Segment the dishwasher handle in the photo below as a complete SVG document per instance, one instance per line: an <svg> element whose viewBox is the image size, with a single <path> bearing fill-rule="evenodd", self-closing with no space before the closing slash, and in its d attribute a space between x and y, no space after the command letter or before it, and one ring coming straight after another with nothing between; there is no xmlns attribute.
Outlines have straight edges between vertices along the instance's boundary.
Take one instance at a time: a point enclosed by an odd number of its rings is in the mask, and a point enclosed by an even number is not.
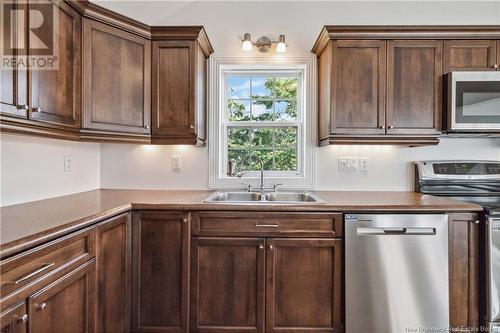
<svg viewBox="0 0 500 333"><path fill-rule="evenodd" d="M357 235L363 236L378 235L436 235L436 228L424 227L358 227L356 230Z"/></svg>

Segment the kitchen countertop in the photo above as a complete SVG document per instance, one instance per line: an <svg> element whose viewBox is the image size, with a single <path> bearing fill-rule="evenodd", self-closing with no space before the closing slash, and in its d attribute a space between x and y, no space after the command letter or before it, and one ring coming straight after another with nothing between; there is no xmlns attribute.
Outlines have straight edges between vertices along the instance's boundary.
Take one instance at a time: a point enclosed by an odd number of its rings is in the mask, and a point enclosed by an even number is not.
<svg viewBox="0 0 500 333"><path fill-rule="evenodd" d="M5 257L93 224L107 218L133 209L148 210L204 210L313 211L350 212L378 212L382 211L401 212L467 212L482 211L481 206L449 199L411 192L314 191L326 204L238 204L202 203L213 191L203 190L139 190L101 189L10 206L0 208L1 219L0 234L0 257Z"/></svg>

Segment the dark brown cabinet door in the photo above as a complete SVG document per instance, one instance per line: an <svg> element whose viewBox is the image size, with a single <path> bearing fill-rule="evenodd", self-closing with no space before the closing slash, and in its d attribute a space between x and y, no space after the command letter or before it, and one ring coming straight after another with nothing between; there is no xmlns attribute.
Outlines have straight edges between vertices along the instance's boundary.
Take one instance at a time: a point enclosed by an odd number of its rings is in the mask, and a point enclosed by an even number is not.
<svg viewBox="0 0 500 333"><path fill-rule="evenodd" d="M206 94L206 59L200 47L196 41L154 41L152 49L152 129L153 143L193 144L205 142Z"/></svg>
<svg viewBox="0 0 500 333"><path fill-rule="evenodd" d="M385 90L386 68L386 41L366 40L351 41L346 40L333 41L332 60L332 79L331 96L325 96L332 99L331 112L331 134L385 134Z"/></svg>
<svg viewBox="0 0 500 333"><path fill-rule="evenodd" d="M26 306L25 301L15 306L6 310L0 314L0 333L23 333L27 332L27 327L28 315L26 311Z"/></svg>
<svg viewBox="0 0 500 333"><path fill-rule="evenodd" d="M146 39L124 31L90 19L84 19L83 26L83 74L84 78L83 97L83 125L85 129L142 134L148 134L150 130L150 113L151 99L150 95L151 55L151 43Z"/></svg>
<svg viewBox="0 0 500 333"><path fill-rule="evenodd" d="M441 133L441 119L442 107L441 103L442 89L442 41L426 40L409 40L407 41L388 41L388 76L387 80L388 92L386 124L387 128L387 134L399 134L424 135Z"/></svg>
<svg viewBox="0 0 500 333"><path fill-rule="evenodd" d="M479 328L479 304L480 300L479 281L479 217L475 214L451 214L449 217L449 257L450 261L449 265L450 297L450 326L457 328L464 327Z"/></svg>
<svg viewBox="0 0 500 333"><path fill-rule="evenodd" d="M24 118L27 118L28 114L28 98L27 94L28 76L28 71L23 69L17 69L13 66L0 70L0 111L2 114ZM21 30L18 26L16 16L12 15L9 19L13 20L10 25L5 24L1 27L6 30L2 32L9 40L4 40L4 43L13 43L14 46L11 52L14 57L20 53L18 49L22 47L20 40L27 40L27 34L25 30ZM18 9L19 4L16 2L11 2L12 9Z"/></svg>
<svg viewBox="0 0 500 333"><path fill-rule="evenodd" d="M32 296L29 297L29 332L50 333L56 332L61 333L89 333L94 332L95 316L94 310L95 272L95 261L90 261L69 273Z"/></svg>
<svg viewBox="0 0 500 333"><path fill-rule="evenodd" d="M96 304L97 308L96 329L97 332L111 332L115 333L128 332L130 328L130 303L131 253L131 224L130 215L127 213L108 220L102 223L97 226L96 249L96 263L97 293Z"/></svg>
<svg viewBox="0 0 500 333"><path fill-rule="evenodd" d="M499 41L498 39L496 48L497 52L496 69L500 70L500 40Z"/></svg>
<svg viewBox="0 0 500 333"><path fill-rule="evenodd" d="M343 331L342 288L342 240L338 239L269 239L267 243L266 266L266 332L339 332Z"/></svg>
<svg viewBox="0 0 500 333"><path fill-rule="evenodd" d="M257 238L192 238L192 249L191 318L190 332L210 333L215 332L230 332L234 333L245 332L264 332L264 320L265 240Z"/></svg>
<svg viewBox="0 0 500 333"><path fill-rule="evenodd" d="M165 333L182 332L187 332L189 271L189 223L187 213L165 212L134 212L133 231L133 283L132 320L133 330L139 332L161 332Z"/></svg>
<svg viewBox="0 0 500 333"><path fill-rule="evenodd" d="M477 71L482 70L494 70L494 66L496 62L496 41L492 40L452 40L444 42L444 74L452 71L469 70L473 70Z"/></svg>
<svg viewBox="0 0 500 333"><path fill-rule="evenodd" d="M52 5L57 7L58 19L57 47L57 69L43 70L30 70L30 77L31 96L30 101L30 118L38 121L73 127L80 128L81 98L81 15L63 1L57 1ZM53 33L52 29L39 28L38 35L47 35ZM30 2L31 5L37 2Z"/></svg>

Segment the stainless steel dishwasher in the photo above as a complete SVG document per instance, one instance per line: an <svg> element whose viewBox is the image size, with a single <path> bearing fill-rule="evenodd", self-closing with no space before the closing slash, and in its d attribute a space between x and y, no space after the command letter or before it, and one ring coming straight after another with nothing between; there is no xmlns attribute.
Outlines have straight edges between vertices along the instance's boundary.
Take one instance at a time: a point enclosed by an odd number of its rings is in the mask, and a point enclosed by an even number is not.
<svg viewBox="0 0 500 333"><path fill-rule="evenodd" d="M444 214L345 214L346 236L345 240L346 328L347 333L447 332L449 324L448 259L448 217Z"/></svg>

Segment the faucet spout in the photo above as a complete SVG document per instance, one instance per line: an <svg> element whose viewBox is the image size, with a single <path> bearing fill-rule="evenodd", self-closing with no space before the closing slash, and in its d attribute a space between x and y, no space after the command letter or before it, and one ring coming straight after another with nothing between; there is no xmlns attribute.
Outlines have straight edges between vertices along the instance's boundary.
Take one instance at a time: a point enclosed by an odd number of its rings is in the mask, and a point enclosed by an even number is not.
<svg viewBox="0 0 500 333"><path fill-rule="evenodd" d="M244 172L240 170L240 168L241 164L249 158L251 157L255 158L258 162L260 167L260 183L259 190L262 192L264 189L264 164L262 159L258 156L253 153L249 153L249 154L244 156L239 162L237 165L235 160L229 160L227 164L227 169L226 174L231 177L235 176L239 178L243 176Z"/></svg>

